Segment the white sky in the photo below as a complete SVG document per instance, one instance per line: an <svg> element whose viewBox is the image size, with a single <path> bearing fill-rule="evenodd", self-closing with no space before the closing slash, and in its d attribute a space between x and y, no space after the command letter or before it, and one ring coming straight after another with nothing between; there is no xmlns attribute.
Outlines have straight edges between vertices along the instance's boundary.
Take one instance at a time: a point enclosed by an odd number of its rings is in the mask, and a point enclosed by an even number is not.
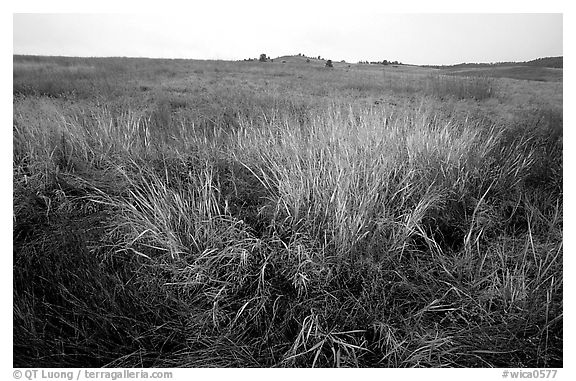
<svg viewBox="0 0 576 381"><path fill-rule="evenodd" d="M563 55L563 14L483 14L479 13L457 14L384 13L384 7L362 7L351 0L345 8L340 1L334 6L321 5L314 7L291 2L263 3L251 8L242 2L223 4L213 0L210 4L196 5L174 8L164 7L161 13L121 14L13 14L13 54L63 55L70 56L135 56L202 59L243 59L265 53L272 57L288 54L303 53L307 55L353 62L360 60L397 60L405 63L422 64L451 64L463 62L525 61L541 57ZM150 12L150 9L136 7L131 10Z"/></svg>

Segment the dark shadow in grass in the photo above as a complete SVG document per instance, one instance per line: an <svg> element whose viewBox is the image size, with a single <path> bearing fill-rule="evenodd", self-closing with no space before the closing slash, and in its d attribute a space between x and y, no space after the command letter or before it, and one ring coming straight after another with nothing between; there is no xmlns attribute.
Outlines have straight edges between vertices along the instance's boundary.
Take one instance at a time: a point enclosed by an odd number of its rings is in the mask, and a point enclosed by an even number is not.
<svg viewBox="0 0 576 381"><path fill-rule="evenodd" d="M217 162L218 179L221 189L221 194L223 198L228 204L230 213L236 218L243 221L248 226L251 233L258 237L262 237L269 232L272 225L273 217L270 212L270 193L259 180L254 173L239 163L234 161L222 161Z"/></svg>

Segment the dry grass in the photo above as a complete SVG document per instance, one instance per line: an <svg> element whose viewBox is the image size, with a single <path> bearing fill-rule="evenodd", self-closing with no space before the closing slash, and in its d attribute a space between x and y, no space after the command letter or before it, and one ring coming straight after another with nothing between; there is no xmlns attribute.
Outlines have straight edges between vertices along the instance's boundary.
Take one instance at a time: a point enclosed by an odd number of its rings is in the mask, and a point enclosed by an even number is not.
<svg viewBox="0 0 576 381"><path fill-rule="evenodd" d="M308 65L136 60L53 60L45 69L41 58L31 58L15 83L14 122L14 366L202 367L206 366L399 367L562 367L562 111L543 103L530 109L514 108L504 87L489 79L463 79L389 69L325 69ZM34 74L38 69L60 73L51 78L69 91L44 93ZM73 68L90 66L102 78L116 78L110 88L98 81L89 89Z"/></svg>

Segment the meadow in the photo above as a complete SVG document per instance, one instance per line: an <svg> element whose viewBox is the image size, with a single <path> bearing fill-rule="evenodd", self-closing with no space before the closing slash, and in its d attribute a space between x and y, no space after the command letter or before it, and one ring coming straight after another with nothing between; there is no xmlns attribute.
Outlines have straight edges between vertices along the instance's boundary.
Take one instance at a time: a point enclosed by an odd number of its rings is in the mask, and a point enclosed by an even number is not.
<svg viewBox="0 0 576 381"><path fill-rule="evenodd" d="M336 63L331 70L320 61L252 62L13 56L13 367L563 367L563 243L562 80L558 75L518 79L458 73L429 68Z"/></svg>

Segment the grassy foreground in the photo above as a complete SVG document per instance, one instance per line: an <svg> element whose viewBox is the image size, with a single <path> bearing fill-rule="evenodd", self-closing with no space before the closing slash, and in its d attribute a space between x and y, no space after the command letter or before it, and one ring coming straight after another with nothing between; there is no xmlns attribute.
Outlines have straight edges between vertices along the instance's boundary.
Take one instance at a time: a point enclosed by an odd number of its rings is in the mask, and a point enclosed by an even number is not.
<svg viewBox="0 0 576 381"><path fill-rule="evenodd" d="M13 152L13 269L14 367L559 367L563 366L562 171L562 84L446 76L433 69L336 64L333 70L314 64L165 60L14 57Z"/></svg>

